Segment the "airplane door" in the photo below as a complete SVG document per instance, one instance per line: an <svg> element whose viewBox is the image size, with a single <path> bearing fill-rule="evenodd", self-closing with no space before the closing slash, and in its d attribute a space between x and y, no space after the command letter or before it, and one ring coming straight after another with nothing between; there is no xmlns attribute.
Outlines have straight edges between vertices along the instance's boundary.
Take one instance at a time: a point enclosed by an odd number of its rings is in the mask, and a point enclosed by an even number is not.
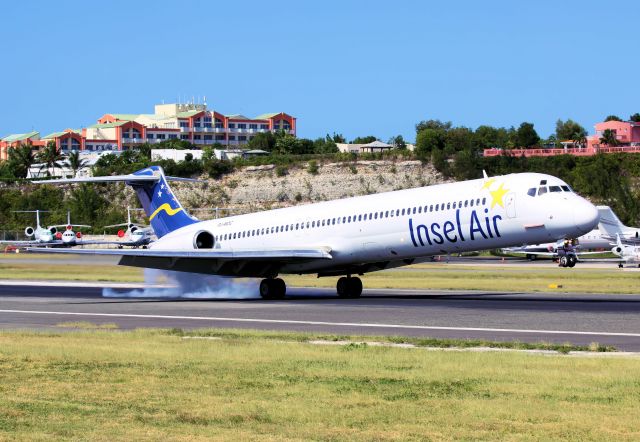
<svg viewBox="0 0 640 442"><path fill-rule="evenodd" d="M505 206L506 214L508 218L515 218L516 216L515 195L516 194L512 192L512 193L507 194L505 198Z"/></svg>

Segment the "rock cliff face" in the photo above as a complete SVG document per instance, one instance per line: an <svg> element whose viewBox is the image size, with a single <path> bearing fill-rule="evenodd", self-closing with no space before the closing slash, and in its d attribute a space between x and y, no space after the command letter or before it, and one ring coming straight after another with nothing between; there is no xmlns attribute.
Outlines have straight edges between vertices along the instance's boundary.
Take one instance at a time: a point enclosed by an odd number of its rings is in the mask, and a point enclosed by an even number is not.
<svg viewBox="0 0 640 442"><path fill-rule="evenodd" d="M211 217L211 208L217 207L230 208L236 213L241 213L342 198L438 184L446 181L429 165L423 165L418 161L359 161L351 163L337 163L319 164L316 174L309 173L308 165L288 168L278 167L272 165L247 167L226 176L218 181L210 180L200 183L173 183L172 187L183 205L201 219L205 219Z"/></svg>

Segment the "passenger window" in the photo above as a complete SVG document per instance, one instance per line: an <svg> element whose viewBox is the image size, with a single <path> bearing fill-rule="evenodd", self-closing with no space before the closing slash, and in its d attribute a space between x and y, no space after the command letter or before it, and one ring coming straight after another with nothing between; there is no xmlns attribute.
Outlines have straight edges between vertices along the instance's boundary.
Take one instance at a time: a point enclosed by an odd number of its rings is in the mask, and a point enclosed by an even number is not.
<svg viewBox="0 0 640 442"><path fill-rule="evenodd" d="M464 205L465 209L468 205L468 202L470 201L466 200L465 200Z"/></svg>
<svg viewBox="0 0 640 442"><path fill-rule="evenodd" d="M378 215L377 211L374 215L374 219L377 219Z"/></svg>
<svg viewBox="0 0 640 442"><path fill-rule="evenodd" d="M416 214L416 209L417 211L416 207L413 207L412 212L414 214Z"/></svg>
<svg viewBox="0 0 640 442"><path fill-rule="evenodd" d="M405 214L405 209L404 210L403 208L401 213L403 217Z"/></svg>
<svg viewBox="0 0 640 442"><path fill-rule="evenodd" d="M419 207L418 208L418 213L422 213L422 206L421 206Z"/></svg>
<svg viewBox="0 0 640 442"><path fill-rule="evenodd" d="M386 211L385 214L385 218L388 218L389 216L389 211Z"/></svg>
<svg viewBox="0 0 640 442"><path fill-rule="evenodd" d="M333 219L332 220L331 224L334 225L336 224L336 219L335 218Z"/></svg>
<svg viewBox="0 0 640 442"><path fill-rule="evenodd" d="M450 210L450 203L447 203L446 208L448 210Z"/></svg>
<svg viewBox="0 0 640 442"><path fill-rule="evenodd" d="M358 221L361 221L362 215L358 215Z"/></svg>
<svg viewBox="0 0 640 442"><path fill-rule="evenodd" d="M343 225L346 221L346 217L343 217L342 220Z"/></svg>
<svg viewBox="0 0 640 442"><path fill-rule="evenodd" d="M347 221L349 223L351 223L351 216L348 216Z"/></svg>
<svg viewBox="0 0 640 442"><path fill-rule="evenodd" d="M455 209L456 209L456 202L453 202L452 208Z"/></svg>
<svg viewBox="0 0 640 442"><path fill-rule="evenodd" d="M538 190L538 195L542 195L546 193L547 193L547 188L545 187L540 187Z"/></svg>
<svg viewBox="0 0 640 442"><path fill-rule="evenodd" d="M482 199L482 204L485 205L486 203L486 197Z"/></svg>
<svg viewBox="0 0 640 442"><path fill-rule="evenodd" d="M535 197L536 193L536 188L530 188L529 190L528 188L527 195L528 195L532 197Z"/></svg>
<svg viewBox="0 0 640 442"><path fill-rule="evenodd" d="M271 232L269 233L273 234L275 230L275 228L273 227L271 227Z"/></svg>
<svg viewBox="0 0 640 442"><path fill-rule="evenodd" d="M433 205L430 205L429 210L429 212L433 212Z"/></svg>

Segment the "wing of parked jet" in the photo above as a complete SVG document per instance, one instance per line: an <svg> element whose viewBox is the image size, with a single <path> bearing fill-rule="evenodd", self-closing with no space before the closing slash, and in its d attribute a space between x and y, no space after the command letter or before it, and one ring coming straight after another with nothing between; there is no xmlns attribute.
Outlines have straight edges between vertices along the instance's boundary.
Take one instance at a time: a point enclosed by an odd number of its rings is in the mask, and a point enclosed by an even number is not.
<svg viewBox="0 0 640 442"><path fill-rule="evenodd" d="M48 253L102 255L121 256L119 265L209 274L213 273L224 276L268 276L285 264L299 263L317 260L332 260L330 249L324 248L246 249L221 251L209 250L186 250L182 251L172 250L136 249L121 250L105 249L46 249L34 248L27 250Z"/></svg>

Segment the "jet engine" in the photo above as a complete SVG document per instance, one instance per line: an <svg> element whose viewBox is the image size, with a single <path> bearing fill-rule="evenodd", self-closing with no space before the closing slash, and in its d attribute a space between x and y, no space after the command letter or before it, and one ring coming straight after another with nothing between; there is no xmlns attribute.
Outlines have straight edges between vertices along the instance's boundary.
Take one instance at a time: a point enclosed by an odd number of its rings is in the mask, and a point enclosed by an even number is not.
<svg viewBox="0 0 640 442"><path fill-rule="evenodd" d="M27 237L29 237L33 236L35 232L34 228L29 226L25 228L24 232Z"/></svg>
<svg viewBox="0 0 640 442"><path fill-rule="evenodd" d="M78 232L75 233L75 235L77 239L81 239L82 237L82 233L78 231Z"/></svg>
<svg viewBox="0 0 640 442"><path fill-rule="evenodd" d="M194 240L194 249L212 249L215 241L213 236L210 232L206 231L200 231L195 235Z"/></svg>
<svg viewBox="0 0 640 442"><path fill-rule="evenodd" d="M619 256L621 255L623 250L621 246L616 246L611 249L611 251L612 253Z"/></svg>
<svg viewBox="0 0 640 442"><path fill-rule="evenodd" d="M62 239L63 236L62 233L58 232L56 233L55 234L55 238L59 240Z"/></svg>
<svg viewBox="0 0 640 442"><path fill-rule="evenodd" d="M117 235L119 238L123 238L125 235L125 231L121 229L119 231L118 229Z"/></svg>
<svg viewBox="0 0 640 442"><path fill-rule="evenodd" d="M57 228L52 226L52 227L49 228L50 231L54 236L57 232Z"/></svg>

